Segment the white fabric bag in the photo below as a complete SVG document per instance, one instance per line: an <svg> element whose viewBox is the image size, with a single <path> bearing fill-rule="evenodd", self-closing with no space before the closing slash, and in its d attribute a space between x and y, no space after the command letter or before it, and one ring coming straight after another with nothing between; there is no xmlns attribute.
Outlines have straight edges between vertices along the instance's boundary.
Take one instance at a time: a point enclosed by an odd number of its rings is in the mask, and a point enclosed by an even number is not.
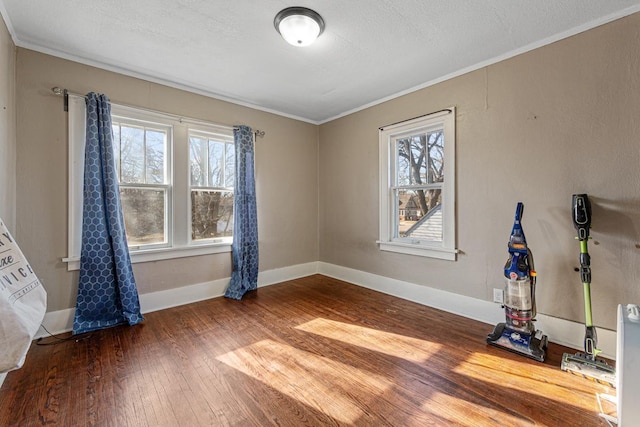
<svg viewBox="0 0 640 427"><path fill-rule="evenodd" d="M3 222L0 218L0 373L7 372L21 367L25 361L26 355L34 336L43 320L46 309L46 292Z"/></svg>

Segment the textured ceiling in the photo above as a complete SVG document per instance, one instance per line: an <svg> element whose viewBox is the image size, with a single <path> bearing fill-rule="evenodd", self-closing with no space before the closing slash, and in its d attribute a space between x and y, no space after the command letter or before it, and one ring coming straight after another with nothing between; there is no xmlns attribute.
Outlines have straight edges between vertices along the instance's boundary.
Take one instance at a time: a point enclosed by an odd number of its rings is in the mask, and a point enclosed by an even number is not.
<svg viewBox="0 0 640 427"><path fill-rule="evenodd" d="M0 10L17 46L42 52L314 123L321 123L359 109L572 35L640 10L640 0L340 0L286 2L281 0L0 0ZM326 31L313 45L303 48L288 45L273 28L273 18L278 11L288 6L305 6L320 12L326 23Z"/></svg>

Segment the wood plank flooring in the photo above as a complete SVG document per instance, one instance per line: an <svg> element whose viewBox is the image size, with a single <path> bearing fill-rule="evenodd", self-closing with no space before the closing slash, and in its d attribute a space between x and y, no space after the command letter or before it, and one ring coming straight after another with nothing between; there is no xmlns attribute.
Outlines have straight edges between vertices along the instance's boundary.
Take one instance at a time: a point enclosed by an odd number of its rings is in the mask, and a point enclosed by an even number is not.
<svg viewBox="0 0 640 427"><path fill-rule="evenodd" d="M33 345L22 369L9 373L0 391L0 426L404 426L607 426L597 415L596 392L616 393L608 387L561 371L559 367L563 351L573 351L550 343L548 360L542 364L485 344L485 338L492 326L419 305L319 275L258 289L239 302L220 298L147 314L144 323L133 327L118 327L96 332L69 341L41 340L54 345Z"/></svg>

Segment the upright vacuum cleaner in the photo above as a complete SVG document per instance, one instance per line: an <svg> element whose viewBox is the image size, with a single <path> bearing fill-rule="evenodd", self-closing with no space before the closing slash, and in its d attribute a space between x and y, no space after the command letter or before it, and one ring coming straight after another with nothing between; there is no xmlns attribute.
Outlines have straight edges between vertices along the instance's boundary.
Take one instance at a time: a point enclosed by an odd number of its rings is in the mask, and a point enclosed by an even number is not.
<svg viewBox="0 0 640 427"><path fill-rule="evenodd" d="M536 275L532 253L527 245L521 222L524 206L522 202L518 202L516 207L515 218L508 246L509 257L504 267L505 285L504 306L506 321L496 325L493 332L487 336L487 343L531 358L541 362L545 360L548 338L540 330L536 330L534 326L536 311L535 295Z"/></svg>
<svg viewBox="0 0 640 427"><path fill-rule="evenodd" d="M561 366L562 370L574 373L614 386L616 380L615 369L596 356L602 351L597 348L597 336L596 329L593 325L591 306L591 300L590 287L591 279L590 256L588 252L588 244L591 221L591 204L587 194L574 194L572 200L573 222L578 234L577 238L580 244L580 253L579 257L581 278L583 287L585 314L585 326L584 353L564 354Z"/></svg>

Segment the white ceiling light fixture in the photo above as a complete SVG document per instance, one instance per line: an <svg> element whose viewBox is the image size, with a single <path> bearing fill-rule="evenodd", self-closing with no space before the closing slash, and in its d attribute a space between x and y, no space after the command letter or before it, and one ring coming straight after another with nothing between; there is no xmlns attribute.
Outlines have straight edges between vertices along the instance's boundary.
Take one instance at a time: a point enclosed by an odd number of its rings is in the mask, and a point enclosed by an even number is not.
<svg viewBox="0 0 640 427"><path fill-rule="evenodd" d="M287 42L295 46L307 46L314 42L324 31L325 25L323 18L316 12L310 9L303 7L290 7L282 10L275 16L274 25L276 29Z"/></svg>

